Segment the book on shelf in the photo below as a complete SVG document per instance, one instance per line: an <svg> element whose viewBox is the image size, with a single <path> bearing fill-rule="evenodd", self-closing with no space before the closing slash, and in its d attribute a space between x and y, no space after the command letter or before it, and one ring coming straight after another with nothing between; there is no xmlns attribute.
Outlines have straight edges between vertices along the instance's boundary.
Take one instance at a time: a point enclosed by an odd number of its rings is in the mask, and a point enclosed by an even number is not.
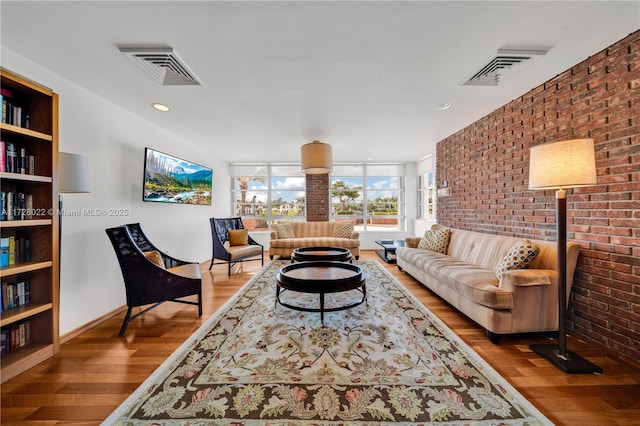
<svg viewBox="0 0 640 426"><path fill-rule="evenodd" d="M0 337L1 349L1 355L4 356L10 353L18 350L31 343L31 321L28 320L21 323L2 329Z"/></svg>
<svg viewBox="0 0 640 426"><path fill-rule="evenodd" d="M33 195L19 192L18 193L11 191L6 192L1 190L1 198L2 206L1 204L2 212L0 216L0 220L21 220L32 219L34 210L33 207Z"/></svg>
<svg viewBox="0 0 640 426"><path fill-rule="evenodd" d="M18 147L13 143L2 141L0 141L0 147L2 154L0 161L0 172L4 172L35 175L35 156L29 153L25 147Z"/></svg>
<svg viewBox="0 0 640 426"><path fill-rule="evenodd" d="M5 267L9 266L9 238L7 237L2 237L4 238L0 238L0 267Z"/></svg>
<svg viewBox="0 0 640 426"><path fill-rule="evenodd" d="M6 282L1 284L2 296L2 307L3 311L8 311L23 305L29 304L31 300L30 297L30 282L26 280L15 283Z"/></svg>
<svg viewBox="0 0 640 426"><path fill-rule="evenodd" d="M16 146L12 143L6 143L5 154L6 171L10 173L16 173L17 157Z"/></svg>
<svg viewBox="0 0 640 426"><path fill-rule="evenodd" d="M7 193L4 191L0 191L0 210L1 208L0 216L0 220L5 221L3 220L8 220L7 215L6 205L7 199L6 201Z"/></svg>
<svg viewBox="0 0 640 426"><path fill-rule="evenodd" d="M27 156L26 151L24 148L20 148L18 160L18 173L22 174L26 174L27 168Z"/></svg>
<svg viewBox="0 0 640 426"><path fill-rule="evenodd" d="M29 238L10 236L0 238L0 267L6 267L31 261L31 242Z"/></svg>
<svg viewBox="0 0 640 426"><path fill-rule="evenodd" d="M5 172L6 170L6 145L4 141L0 141L0 172Z"/></svg>
<svg viewBox="0 0 640 426"><path fill-rule="evenodd" d="M16 261L15 250L15 236L9 236L9 266L11 266L15 265Z"/></svg>

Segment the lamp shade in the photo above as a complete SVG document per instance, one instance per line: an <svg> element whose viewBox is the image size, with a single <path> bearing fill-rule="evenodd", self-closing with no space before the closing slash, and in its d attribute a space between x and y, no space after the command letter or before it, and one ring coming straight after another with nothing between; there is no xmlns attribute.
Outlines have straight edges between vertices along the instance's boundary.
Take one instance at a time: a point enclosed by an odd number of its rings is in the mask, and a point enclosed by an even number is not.
<svg viewBox="0 0 640 426"><path fill-rule="evenodd" d="M60 152L59 157L58 177L59 179L59 193L86 193L90 192L90 186L88 166L88 162L85 156L75 154Z"/></svg>
<svg viewBox="0 0 640 426"><path fill-rule="evenodd" d="M317 141L312 141L314 142L303 145L301 149L301 167L303 173L310 174L329 174L332 170L332 149L331 145Z"/></svg>
<svg viewBox="0 0 640 426"><path fill-rule="evenodd" d="M529 189L559 189L597 185L594 143L593 139L576 139L566 141L554 142L535 146L530 149L529 178Z"/></svg>

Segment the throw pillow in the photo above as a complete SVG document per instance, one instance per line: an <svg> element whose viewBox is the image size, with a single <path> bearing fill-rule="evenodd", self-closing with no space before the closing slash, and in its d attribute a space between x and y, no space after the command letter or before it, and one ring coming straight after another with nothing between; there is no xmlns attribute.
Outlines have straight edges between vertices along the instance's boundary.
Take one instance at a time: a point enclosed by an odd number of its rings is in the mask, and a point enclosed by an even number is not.
<svg viewBox="0 0 640 426"><path fill-rule="evenodd" d="M145 257L158 266L165 268L165 266L161 255L158 251L154 250L150 251L144 252Z"/></svg>
<svg viewBox="0 0 640 426"><path fill-rule="evenodd" d="M239 246L248 244L248 229L238 229L236 230L228 230L229 246Z"/></svg>
<svg viewBox="0 0 640 426"><path fill-rule="evenodd" d="M432 231L427 230L419 242L417 248L423 249L427 249L429 242L432 237Z"/></svg>
<svg viewBox="0 0 640 426"><path fill-rule="evenodd" d="M539 248L529 241L522 240L515 243L509 250L505 257L498 266L496 272L496 276L501 280L502 273L507 270L522 269L526 268L537 255L539 252Z"/></svg>
<svg viewBox="0 0 640 426"><path fill-rule="evenodd" d="M339 223L334 223L333 230L333 237L340 238L350 238L353 231L353 222L341 222Z"/></svg>
<svg viewBox="0 0 640 426"><path fill-rule="evenodd" d="M276 231L277 235L279 239L288 238L295 238L295 234L293 230L293 228L290 223L283 223L279 224L275 224L274 227Z"/></svg>
<svg viewBox="0 0 640 426"><path fill-rule="evenodd" d="M445 254L447 253L450 236L450 229L444 228L445 229L431 230L431 235L428 240L427 249Z"/></svg>

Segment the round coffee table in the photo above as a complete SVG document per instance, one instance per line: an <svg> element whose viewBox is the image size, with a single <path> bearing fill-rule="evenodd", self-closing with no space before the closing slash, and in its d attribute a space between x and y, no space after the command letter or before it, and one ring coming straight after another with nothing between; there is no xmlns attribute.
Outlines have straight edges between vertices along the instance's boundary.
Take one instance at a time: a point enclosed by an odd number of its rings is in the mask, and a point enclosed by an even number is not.
<svg viewBox="0 0 640 426"><path fill-rule="evenodd" d="M325 261L292 263L281 268L276 276L276 302L291 309L309 312L320 312L321 322L324 327L324 312L329 312L347 309L357 306L366 300L366 277L361 267L349 263ZM285 290L307 293L318 293L320 300L320 308L309 308L290 304L281 300L280 293ZM325 308L324 299L325 294L352 290L357 289L363 294L359 301L340 306Z"/></svg>
<svg viewBox="0 0 640 426"><path fill-rule="evenodd" d="M348 262L352 261L352 255L350 250L346 248L336 247L301 247L293 250L291 257L292 263L295 261L301 262L308 261L327 261Z"/></svg>

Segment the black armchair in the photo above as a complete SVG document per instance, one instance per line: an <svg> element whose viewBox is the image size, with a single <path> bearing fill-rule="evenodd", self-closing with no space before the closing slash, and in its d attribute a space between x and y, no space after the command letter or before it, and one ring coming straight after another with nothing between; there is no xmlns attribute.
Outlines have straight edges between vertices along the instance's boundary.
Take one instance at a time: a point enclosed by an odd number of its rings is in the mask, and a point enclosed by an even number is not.
<svg viewBox="0 0 640 426"><path fill-rule="evenodd" d="M183 261L164 254L151 243L143 232L139 224L130 224L105 230L114 248L119 262L125 285L128 310L118 336L123 336L129 322L161 304L166 301L170 301L194 305L198 306L198 316L202 316L202 296L201 275L198 263ZM151 306L132 316L132 308L151 304ZM197 294L197 301L182 300L178 299Z"/></svg>
<svg viewBox="0 0 640 426"><path fill-rule="evenodd" d="M264 264L264 248L246 233L246 239L244 239L244 233L240 233L240 241L230 241L236 238L230 238L230 231L239 231L245 229L240 217L235 217L231 218L210 218L210 222L213 242L213 253L209 271L214 264L228 263L228 275L230 275L232 265L236 263L253 260L258 260L259 255L263 266ZM225 262L214 263L215 259L221 260Z"/></svg>

